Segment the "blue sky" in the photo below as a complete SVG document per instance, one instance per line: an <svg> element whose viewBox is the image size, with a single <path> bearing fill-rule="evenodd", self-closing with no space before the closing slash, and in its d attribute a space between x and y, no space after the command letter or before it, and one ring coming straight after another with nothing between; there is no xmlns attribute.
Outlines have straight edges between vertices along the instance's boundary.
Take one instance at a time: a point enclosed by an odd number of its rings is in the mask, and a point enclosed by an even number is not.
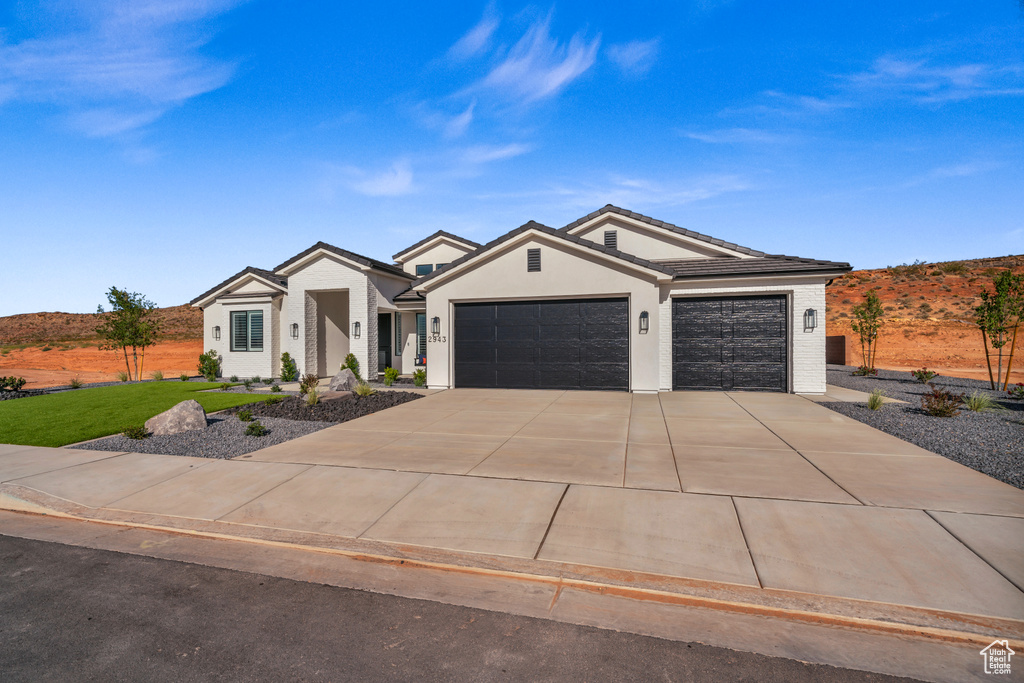
<svg viewBox="0 0 1024 683"><path fill-rule="evenodd" d="M381 259L441 228L483 243L531 219L557 228L609 202L764 251L841 260L858 267L1024 253L1024 5L1017 0L958 2L765 3L748 0L557 4L317 3L63 0L0 3L0 240L3 255L0 315L45 310L92 312L111 284L142 292L161 305L182 304L247 265L271 268L319 240Z"/></svg>

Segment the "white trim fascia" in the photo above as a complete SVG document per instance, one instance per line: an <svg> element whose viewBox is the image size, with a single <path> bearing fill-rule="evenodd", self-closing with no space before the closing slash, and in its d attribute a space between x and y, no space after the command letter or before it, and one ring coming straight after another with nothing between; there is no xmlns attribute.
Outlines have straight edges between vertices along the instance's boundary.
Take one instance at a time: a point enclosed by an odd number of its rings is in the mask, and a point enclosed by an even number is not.
<svg viewBox="0 0 1024 683"><path fill-rule="evenodd" d="M571 241L552 236L544 232L530 229L503 243L481 254L477 258L471 259L460 264L418 286L412 287L416 291L428 292L434 287L451 279L465 269L491 259L533 238L538 238L552 245L561 246L634 271L648 275L655 275L657 280L658 284L669 284L674 276L659 270L654 270L576 243Z"/></svg>
<svg viewBox="0 0 1024 683"><path fill-rule="evenodd" d="M756 257L700 240L685 236L670 229L654 225L620 214L609 212L596 217L567 231L567 234L574 235L603 221L616 220L626 223L643 231L663 236L670 236L686 246L699 248L716 252L724 255L742 258L756 258Z"/></svg>
<svg viewBox="0 0 1024 683"><path fill-rule="evenodd" d="M286 268L276 271L274 273L289 276L294 273L322 257L328 257L361 272L367 272L372 270L378 273L384 273L384 271L377 270L370 266L365 266L357 262L335 253L321 248L307 255L301 259L287 266Z"/></svg>
<svg viewBox="0 0 1024 683"><path fill-rule="evenodd" d="M669 284L672 292L684 290L688 284L698 284L703 285L707 283L722 284L733 284L743 286L756 286L793 284L792 281L797 280L802 284L813 283L814 280L821 280L822 284L846 273L846 271L830 271L822 273L803 273L781 274L762 276L716 276L687 278L673 281Z"/></svg>
<svg viewBox="0 0 1024 683"><path fill-rule="evenodd" d="M455 240L442 235L440 235L412 249L397 254L394 258L396 263L403 264L414 258L419 254L432 248L440 244L445 244L466 250L466 253L470 253L478 248L467 243Z"/></svg>
<svg viewBox="0 0 1024 683"><path fill-rule="evenodd" d="M426 308L426 302L393 302L393 304L397 310L408 312L425 312Z"/></svg>
<svg viewBox="0 0 1024 683"><path fill-rule="evenodd" d="M241 285L250 279L259 281L270 286L278 294L282 294L287 293L287 288L271 281L254 273L245 273L238 278L224 285L201 300L191 305L201 309L213 301L214 301L226 290L230 291L232 287ZM268 296L270 295L259 293L252 293L251 296Z"/></svg>

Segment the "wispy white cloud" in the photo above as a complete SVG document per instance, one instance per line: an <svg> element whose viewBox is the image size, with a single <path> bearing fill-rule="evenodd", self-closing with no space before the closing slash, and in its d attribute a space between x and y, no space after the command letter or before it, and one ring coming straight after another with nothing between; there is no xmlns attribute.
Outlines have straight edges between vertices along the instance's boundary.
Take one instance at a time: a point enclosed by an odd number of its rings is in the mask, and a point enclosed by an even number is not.
<svg viewBox="0 0 1024 683"><path fill-rule="evenodd" d="M975 161L938 167L929 172L928 176L932 178L959 178L979 175L1000 168L1003 164L993 161Z"/></svg>
<svg viewBox="0 0 1024 683"><path fill-rule="evenodd" d="M910 60L886 56L875 60L870 69L847 76L849 85L867 95L905 97L922 104L937 104L983 97L1024 95L1024 65L1018 64L997 65L976 63L945 65L932 65L925 59Z"/></svg>
<svg viewBox="0 0 1024 683"><path fill-rule="evenodd" d="M501 146L485 145L479 145L466 149L462 155L461 159L466 163L473 164L481 164L513 158L527 153L532 151L532 146L516 143Z"/></svg>
<svg viewBox="0 0 1024 683"><path fill-rule="evenodd" d="M10 43L0 33L0 91L7 102L19 100L54 103L66 109L71 126L90 136L112 136L150 124L168 110L192 98L224 86L234 73L234 65L202 56L199 50L210 38L203 30L202 22L234 7L237 1L180 1L143 0L127 3L110 0L97 0L63 3L59 11L73 15L60 17L60 25L75 26L61 33Z"/></svg>
<svg viewBox="0 0 1024 683"><path fill-rule="evenodd" d="M679 131L681 135L687 138L710 144L779 144L791 140L788 136L782 134L760 129L738 128L729 128L709 131L689 131L683 130Z"/></svg>
<svg viewBox="0 0 1024 683"><path fill-rule="evenodd" d="M496 14L493 3L486 8L484 15L478 23L458 40L448 51L448 56L459 61L471 58L486 52L490 46L492 36L500 23L500 19Z"/></svg>
<svg viewBox="0 0 1024 683"><path fill-rule="evenodd" d="M660 46L660 38L646 41L635 40L624 43L610 45L607 49L608 58L626 75L633 77L643 76L650 71L656 61Z"/></svg>
<svg viewBox="0 0 1024 683"><path fill-rule="evenodd" d="M348 171L351 178L349 185L350 189L360 194L371 196L397 196L409 194L415 191L412 168L408 160L398 160L389 169L375 173L368 173L360 169L350 167Z"/></svg>
<svg viewBox="0 0 1024 683"><path fill-rule="evenodd" d="M445 124L445 136L449 138L454 138L462 136L465 133L472 121L474 116L474 110L476 106L476 100L473 100L463 112L452 118Z"/></svg>
<svg viewBox="0 0 1024 683"><path fill-rule="evenodd" d="M496 91L507 97L520 98L527 102L537 101L557 94L592 67L601 41L600 34L588 41L582 32L574 35L567 44L563 44L550 36L550 15L534 22L519 40L477 86Z"/></svg>

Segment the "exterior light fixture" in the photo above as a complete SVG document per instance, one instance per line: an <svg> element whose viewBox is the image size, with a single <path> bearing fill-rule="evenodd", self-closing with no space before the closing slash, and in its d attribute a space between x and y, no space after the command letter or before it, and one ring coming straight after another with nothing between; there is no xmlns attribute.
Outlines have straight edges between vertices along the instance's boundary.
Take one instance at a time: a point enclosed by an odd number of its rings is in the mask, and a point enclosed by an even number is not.
<svg viewBox="0 0 1024 683"><path fill-rule="evenodd" d="M292 323L290 326L290 334L292 339L298 339L299 335L299 328L298 323Z"/></svg>
<svg viewBox="0 0 1024 683"><path fill-rule="evenodd" d="M641 334L646 334L649 330L649 314L647 310L640 312L639 321L639 330Z"/></svg>
<svg viewBox="0 0 1024 683"><path fill-rule="evenodd" d="M436 316L431 319L432 333L434 335L440 335L440 318Z"/></svg>
<svg viewBox="0 0 1024 683"><path fill-rule="evenodd" d="M352 323L352 338L360 338L361 334L361 323L358 321Z"/></svg>
<svg viewBox="0 0 1024 683"><path fill-rule="evenodd" d="M805 331L815 329L817 325L816 317L816 310L812 308L808 308L804 313L804 327Z"/></svg>
<svg viewBox="0 0 1024 683"><path fill-rule="evenodd" d="M213 339L218 342L221 338L221 330L220 326L214 326L212 332Z"/></svg>

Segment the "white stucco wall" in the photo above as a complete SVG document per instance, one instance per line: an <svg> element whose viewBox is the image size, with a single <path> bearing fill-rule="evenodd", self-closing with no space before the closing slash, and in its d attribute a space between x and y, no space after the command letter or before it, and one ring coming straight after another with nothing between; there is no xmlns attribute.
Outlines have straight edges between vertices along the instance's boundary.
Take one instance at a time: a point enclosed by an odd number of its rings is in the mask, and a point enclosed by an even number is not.
<svg viewBox="0 0 1024 683"><path fill-rule="evenodd" d="M222 358L221 371L224 377L235 375L243 379L257 376L264 377L276 376L274 363L276 339L279 337L281 296L274 300L267 296L242 299L223 299L209 305L204 309L204 352L214 348ZM231 311L256 311L263 311L264 329L264 340L263 351L231 351L230 344L231 333L230 316ZM217 341L213 339L213 329L216 325L221 328L221 339Z"/></svg>
<svg viewBox="0 0 1024 683"><path fill-rule="evenodd" d="M451 281L440 284L427 292L428 337L430 321L435 315L440 318L444 342L427 342L427 379L429 387L442 388L451 386L454 303L474 301L628 297L630 302L629 322L630 334L630 388L634 391L657 391L659 383L658 366L659 292L654 276L638 272L577 248L557 238L536 236L488 259L483 259ZM540 247L541 251L541 272L527 272L527 249ZM648 310L651 320L651 332L640 335L638 321L640 310Z"/></svg>
<svg viewBox="0 0 1024 683"><path fill-rule="evenodd" d="M573 230L571 234L604 245L604 231L613 230L617 231L617 250L646 259L705 258L723 256L722 252L696 241L691 242L680 236L663 229L651 226L640 227L613 216L605 215L595 224Z"/></svg>
<svg viewBox="0 0 1024 683"><path fill-rule="evenodd" d="M818 394L825 392L825 328L823 324L825 308L825 278L760 278L742 280L738 279L709 282L678 283L662 286L661 291L659 338L660 390L672 391L672 365L671 298L677 296L733 296L747 294L776 293L788 295L790 345L787 360L790 392ZM808 307L818 310L819 326L812 331L805 331L803 327L803 314Z"/></svg>

